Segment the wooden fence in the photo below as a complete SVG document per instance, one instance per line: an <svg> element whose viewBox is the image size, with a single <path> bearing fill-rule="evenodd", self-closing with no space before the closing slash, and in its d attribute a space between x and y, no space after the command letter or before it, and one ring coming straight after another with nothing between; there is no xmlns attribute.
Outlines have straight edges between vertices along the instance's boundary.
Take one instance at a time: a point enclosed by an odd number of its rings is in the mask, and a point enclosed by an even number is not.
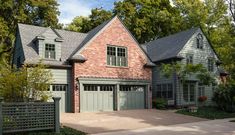
<svg viewBox="0 0 235 135"><path fill-rule="evenodd" d="M59 108L59 102L60 98L53 98L54 102L31 102L27 103L23 102L15 103L4 103L2 98L0 98L0 135L4 133L10 133L21 132L30 131L45 130L49 130L49 129L53 130L57 133L61 132L60 131L60 118L59 113L60 115Z"/></svg>

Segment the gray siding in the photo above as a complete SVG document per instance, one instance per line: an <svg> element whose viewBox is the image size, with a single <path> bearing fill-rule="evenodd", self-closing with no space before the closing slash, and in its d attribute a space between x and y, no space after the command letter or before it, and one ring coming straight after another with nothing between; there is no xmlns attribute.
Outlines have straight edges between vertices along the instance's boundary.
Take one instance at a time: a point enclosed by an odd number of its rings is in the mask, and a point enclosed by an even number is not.
<svg viewBox="0 0 235 135"><path fill-rule="evenodd" d="M192 54L193 56L193 64L203 64L207 69L208 63L208 58L213 58L214 60L218 60L218 58L217 56L209 44L209 43L204 35L200 29L191 37L191 38L180 52L178 55L186 58L187 54ZM212 87L211 85L209 86L205 86L205 95L208 97L207 104L211 104L212 103L211 99L213 95ZM200 32L203 36L203 49L199 49L197 48L196 37ZM182 94L183 89L182 84L181 84L177 94L178 99L176 100L181 101L182 104L185 104ZM214 65L214 72L210 73L215 76L219 76L218 70L215 64ZM196 101L197 103L198 93L198 81L196 84ZM197 80L195 76L191 76L187 79L190 80ZM183 61L182 59L182 64L186 64L186 59L184 59Z"/></svg>
<svg viewBox="0 0 235 135"><path fill-rule="evenodd" d="M218 60L218 58L213 50L209 44L209 43L206 38L203 34L201 30L198 30L190 39L182 49L178 55L183 57L186 58L187 54L192 54L193 56L193 64L197 64L201 63L202 64L207 68L208 64L208 58L213 58L216 60ZM176 104L179 105L186 105L186 102L184 102L183 95L183 87L182 83L178 80L175 80L174 82L174 77L170 77L168 78L162 77L162 73L160 70L160 65L157 65L156 67L152 69L152 75L153 93L153 97L154 99L157 95L156 94L157 90L156 86L157 84L172 83L173 85L173 91L176 92ZM208 105L212 103L211 97L212 99L213 95L213 92L211 84L210 86L205 86L205 94L208 98L207 103ZM199 32L200 33L203 35L203 43L204 47L203 50L197 49L196 38ZM214 67L214 72L210 73L215 76L219 76L218 70L215 64ZM195 99L197 105L198 91L198 82L196 82L196 88L195 94L196 96ZM188 78L189 82L191 80L198 81L196 77L193 75L189 77ZM182 64L186 64L186 59L183 59L181 62Z"/></svg>
<svg viewBox="0 0 235 135"><path fill-rule="evenodd" d="M55 32L51 29L47 29L47 31L46 31L42 34L45 38L46 36L45 40L38 40L38 53L41 59L42 57L42 59L45 58L45 44L55 44L56 54L56 60L60 60L61 58L61 42L56 42L55 39L58 38L58 37Z"/></svg>
<svg viewBox="0 0 235 135"><path fill-rule="evenodd" d="M71 78L71 70L67 69L50 69L51 72L53 76L53 80L52 84L67 84L68 86L68 90L65 94L65 98L64 100L65 106L64 104L65 108L65 111L70 112L72 111L72 103L71 98L72 100L72 95ZM53 97L54 96L58 96L60 92L52 92Z"/></svg>

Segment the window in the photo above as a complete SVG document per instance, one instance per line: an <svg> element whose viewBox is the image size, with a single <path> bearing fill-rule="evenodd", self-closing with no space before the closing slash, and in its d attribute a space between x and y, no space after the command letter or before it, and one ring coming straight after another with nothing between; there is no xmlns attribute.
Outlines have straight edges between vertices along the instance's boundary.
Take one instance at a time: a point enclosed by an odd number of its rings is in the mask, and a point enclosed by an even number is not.
<svg viewBox="0 0 235 135"><path fill-rule="evenodd" d="M183 86L183 97L184 101L189 102L194 102L195 100L195 85L192 83L185 83Z"/></svg>
<svg viewBox="0 0 235 135"><path fill-rule="evenodd" d="M98 91L98 85L89 84L85 84L83 85L84 87L84 91Z"/></svg>
<svg viewBox="0 0 235 135"><path fill-rule="evenodd" d="M203 49L203 38L202 34L198 34L197 37L196 42L197 40L197 48L199 49Z"/></svg>
<svg viewBox="0 0 235 135"><path fill-rule="evenodd" d="M124 47L108 46L107 49L107 65L114 66L123 66L123 67L127 66L127 51L125 50L128 50Z"/></svg>
<svg viewBox="0 0 235 135"><path fill-rule="evenodd" d="M120 85L120 91L136 91L143 92L144 90L144 86L140 86L128 85Z"/></svg>
<svg viewBox="0 0 235 135"><path fill-rule="evenodd" d="M66 84L53 84L52 87L52 91L67 91L67 89L68 85Z"/></svg>
<svg viewBox="0 0 235 135"><path fill-rule="evenodd" d="M203 85L199 84L198 89L198 96L200 97L201 96L205 96L205 87Z"/></svg>
<svg viewBox="0 0 235 135"><path fill-rule="evenodd" d="M50 59L55 59L55 45L53 44L45 44L45 58Z"/></svg>
<svg viewBox="0 0 235 135"><path fill-rule="evenodd" d="M113 85L101 85L100 87L100 91L114 91L115 86Z"/></svg>
<svg viewBox="0 0 235 135"><path fill-rule="evenodd" d="M157 93L156 94L158 95L155 95L159 98L169 99L173 99L173 86L170 82L169 84L158 84L157 87Z"/></svg>
<svg viewBox="0 0 235 135"><path fill-rule="evenodd" d="M193 64L193 55L189 54L186 56L186 64Z"/></svg>
<svg viewBox="0 0 235 135"><path fill-rule="evenodd" d="M214 70L214 60L211 58L209 58L208 61L208 71L213 72Z"/></svg>

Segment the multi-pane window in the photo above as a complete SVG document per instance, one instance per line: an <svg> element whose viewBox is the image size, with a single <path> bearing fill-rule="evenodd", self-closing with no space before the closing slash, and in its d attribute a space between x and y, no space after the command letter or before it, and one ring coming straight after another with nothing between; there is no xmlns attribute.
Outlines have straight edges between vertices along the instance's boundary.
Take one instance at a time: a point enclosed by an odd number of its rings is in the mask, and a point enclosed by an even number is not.
<svg viewBox="0 0 235 135"><path fill-rule="evenodd" d="M197 48L199 49L203 49L203 38L202 34L198 34L196 39L197 43Z"/></svg>
<svg viewBox="0 0 235 135"><path fill-rule="evenodd" d="M125 66L123 67L127 66L127 49L125 47L109 46L107 48L107 65L114 66Z"/></svg>
<svg viewBox="0 0 235 135"><path fill-rule="evenodd" d="M45 58L50 59L55 59L55 53L56 55L55 49L55 45L53 44L45 44Z"/></svg>
<svg viewBox="0 0 235 135"><path fill-rule="evenodd" d="M211 58L209 58L208 61L208 71L213 72L214 70L214 60Z"/></svg>
<svg viewBox="0 0 235 135"><path fill-rule="evenodd" d="M195 101L195 85L192 83L185 83L183 86L183 97L184 101L188 102L192 102Z"/></svg>
<svg viewBox="0 0 235 135"><path fill-rule="evenodd" d="M203 85L199 84L198 89L198 96L200 97L201 96L205 96L205 87Z"/></svg>
<svg viewBox="0 0 235 135"><path fill-rule="evenodd" d="M156 96L160 98L169 99L173 99L173 86L170 82L169 84L158 84L157 87L157 94L156 92L157 95Z"/></svg>
<svg viewBox="0 0 235 135"><path fill-rule="evenodd" d="M67 89L68 85L66 84L52 84L52 91L67 91Z"/></svg>
<svg viewBox="0 0 235 135"><path fill-rule="evenodd" d="M114 85L100 85L100 91L114 91L115 87Z"/></svg>
<svg viewBox="0 0 235 135"><path fill-rule="evenodd" d="M89 84L85 84L83 85L84 87L84 91L98 91L98 85Z"/></svg>
<svg viewBox="0 0 235 135"><path fill-rule="evenodd" d="M143 92L144 90L144 86L140 86L128 85L120 85L120 91L136 91Z"/></svg>
<svg viewBox="0 0 235 135"><path fill-rule="evenodd" d="M193 64L193 55L192 54L188 54L186 57L186 64Z"/></svg>

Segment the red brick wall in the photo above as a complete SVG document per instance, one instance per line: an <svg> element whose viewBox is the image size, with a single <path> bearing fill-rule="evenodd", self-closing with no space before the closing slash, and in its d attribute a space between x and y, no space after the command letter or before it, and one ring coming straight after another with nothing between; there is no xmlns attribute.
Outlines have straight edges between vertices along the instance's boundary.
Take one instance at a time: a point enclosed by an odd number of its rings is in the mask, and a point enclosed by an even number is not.
<svg viewBox="0 0 235 135"><path fill-rule="evenodd" d="M118 78L123 79L121 78L132 79L138 79L151 80L151 68L145 68L144 65L146 64L147 60L146 56L138 46L138 45L123 26L118 18L114 18L110 25L107 27L84 48L80 53L87 58L87 61L83 63L74 63L74 81L78 77L84 76L91 77L99 77ZM106 56L107 44L119 46L126 46L128 53L128 67L113 67L107 66L106 61ZM75 112L79 112L79 91L75 89L74 102L75 102L74 106Z"/></svg>

